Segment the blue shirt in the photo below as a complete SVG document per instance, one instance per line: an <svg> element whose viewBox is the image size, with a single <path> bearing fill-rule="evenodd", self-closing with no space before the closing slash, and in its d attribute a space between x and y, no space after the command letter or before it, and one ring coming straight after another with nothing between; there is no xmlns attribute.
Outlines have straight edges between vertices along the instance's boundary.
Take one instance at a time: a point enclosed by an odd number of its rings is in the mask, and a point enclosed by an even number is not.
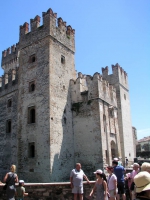
<svg viewBox="0 0 150 200"><path fill-rule="evenodd" d="M115 174L117 178L117 182L124 182L124 174L125 170L123 166L115 166L114 169L114 174Z"/></svg>

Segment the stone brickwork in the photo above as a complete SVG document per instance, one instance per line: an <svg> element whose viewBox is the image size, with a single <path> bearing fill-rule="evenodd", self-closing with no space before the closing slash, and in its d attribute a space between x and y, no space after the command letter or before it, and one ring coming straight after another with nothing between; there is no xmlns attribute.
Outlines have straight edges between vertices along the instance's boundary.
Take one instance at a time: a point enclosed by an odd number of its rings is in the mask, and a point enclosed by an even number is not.
<svg viewBox="0 0 150 200"><path fill-rule="evenodd" d="M130 111L130 106L127 77L126 72L117 64L112 67L114 74L108 75L108 67L102 69L102 74L96 73L92 76L84 75L80 72L76 78L74 54L75 54L75 31L71 26L67 26L65 21L61 18L57 18L57 14L52 11L52 8L42 14L43 24L40 24L40 16L36 15L34 19L30 19L30 25L26 22L20 26L19 42L2 52L2 67L4 70L4 74L0 79L0 147L1 151L0 156L0 179L8 171L11 164L16 163L19 177L27 182L52 182L67 181L69 177L69 173L73 169L76 162L81 162L84 170L91 179L94 177L92 172L99 168L103 168L106 164L110 165L113 157L123 157L123 161L126 155L132 161L135 154L132 152L133 144Z"/></svg>
<svg viewBox="0 0 150 200"><path fill-rule="evenodd" d="M32 183L25 183L25 188L27 193L28 191L29 195L24 198L27 200L73 200L73 195L71 191L70 183L66 182L62 183L40 183L36 184ZM91 181L90 185L85 182L84 185L84 200L88 200L87 196L88 197L90 192L94 186L94 181ZM2 190L3 185L0 185L0 200L6 200L5 191ZM94 194L93 199L93 200L96 199ZM17 188L17 185L16 186Z"/></svg>

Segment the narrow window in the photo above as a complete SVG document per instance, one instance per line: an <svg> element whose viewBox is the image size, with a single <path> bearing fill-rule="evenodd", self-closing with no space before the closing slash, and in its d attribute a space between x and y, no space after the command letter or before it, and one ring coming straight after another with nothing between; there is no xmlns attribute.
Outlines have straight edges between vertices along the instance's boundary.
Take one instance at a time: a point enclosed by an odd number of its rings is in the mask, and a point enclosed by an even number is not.
<svg viewBox="0 0 150 200"><path fill-rule="evenodd" d="M36 61L36 59L35 54L34 54L30 56L29 59L29 63L32 63Z"/></svg>
<svg viewBox="0 0 150 200"><path fill-rule="evenodd" d="M30 158L34 158L35 156L35 146L34 141L33 143L29 143L29 156Z"/></svg>
<svg viewBox="0 0 150 200"><path fill-rule="evenodd" d="M30 124L31 123L35 123L35 107L31 107L29 108L28 109L28 123Z"/></svg>
<svg viewBox="0 0 150 200"><path fill-rule="evenodd" d="M126 95L124 93L124 98L126 101Z"/></svg>
<svg viewBox="0 0 150 200"><path fill-rule="evenodd" d="M35 82L33 81L31 82L29 82L29 92L33 92L35 89Z"/></svg>
<svg viewBox="0 0 150 200"><path fill-rule="evenodd" d="M65 116L64 118L64 122L66 125L66 120L67 120Z"/></svg>
<svg viewBox="0 0 150 200"><path fill-rule="evenodd" d="M103 115L103 120L104 132L106 132L106 115Z"/></svg>
<svg viewBox="0 0 150 200"><path fill-rule="evenodd" d="M7 107L11 107L12 105L12 99L8 99L7 103Z"/></svg>
<svg viewBox="0 0 150 200"><path fill-rule="evenodd" d="M7 120L6 123L6 133L11 133L11 120Z"/></svg>
<svg viewBox="0 0 150 200"><path fill-rule="evenodd" d="M65 58L62 54L61 56L61 63L64 64L65 64Z"/></svg>

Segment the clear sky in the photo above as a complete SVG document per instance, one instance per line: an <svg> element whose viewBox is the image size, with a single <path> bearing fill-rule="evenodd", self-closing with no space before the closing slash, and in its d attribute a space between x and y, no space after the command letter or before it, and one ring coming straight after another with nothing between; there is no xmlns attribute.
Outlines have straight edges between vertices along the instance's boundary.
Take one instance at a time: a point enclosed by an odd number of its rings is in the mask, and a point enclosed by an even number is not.
<svg viewBox="0 0 150 200"><path fill-rule="evenodd" d="M0 52L1 52L19 41L19 26L25 22L29 23L31 18L33 18L37 15L41 16L41 25L42 23L42 12L46 12L50 7L60 17L75 29L76 47L75 61L76 63L76 70L81 72L84 74L88 74L92 75L96 72L101 72L101 67L109 66L110 72L111 74L111 65L118 63L128 74L130 90L131 113L132 119L132 125L137 128L138 138L139 139L150 135L150 0L79 0L52 0L54 1L46 0L6 0L0 2ZM3 75L3 70L0 68L0 76Z"/></svg>

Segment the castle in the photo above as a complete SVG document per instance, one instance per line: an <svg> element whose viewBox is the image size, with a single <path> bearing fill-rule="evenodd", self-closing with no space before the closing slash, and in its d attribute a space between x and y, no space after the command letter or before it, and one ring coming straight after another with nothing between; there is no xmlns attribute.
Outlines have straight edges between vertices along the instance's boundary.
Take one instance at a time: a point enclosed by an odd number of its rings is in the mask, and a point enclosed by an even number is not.
<svg viewBox="0 0 150 200"><path fill-rule="evenodd" d="M50 9L46 12L43 12L43 25L40 25L40 17L38 16L30 20L30 30L27 22L20 26L19 42L2 52L2 67L4 71L4 75L0 79L0 177L2 177L13 162L17 165L17 172L20 178L25 179L26 182L56 182L69 180L69 174L71 170L76 162L81 162L85 172L89 177L93 177L93 172L98 168L102 168L107 164L111 165L112 157L122 157L123 163L126 157L132 161L135 156L134 151L130 110L130 105L127 73L117 64L112 66L112 74L108 74L108 67L102 68L102 74L96 73L92 76L79 73L77 78L75 67L75 62L74 58L75 50L75 31L71 26L67 26L65 21L60 18L57 19L57 14Z"/></svg>

